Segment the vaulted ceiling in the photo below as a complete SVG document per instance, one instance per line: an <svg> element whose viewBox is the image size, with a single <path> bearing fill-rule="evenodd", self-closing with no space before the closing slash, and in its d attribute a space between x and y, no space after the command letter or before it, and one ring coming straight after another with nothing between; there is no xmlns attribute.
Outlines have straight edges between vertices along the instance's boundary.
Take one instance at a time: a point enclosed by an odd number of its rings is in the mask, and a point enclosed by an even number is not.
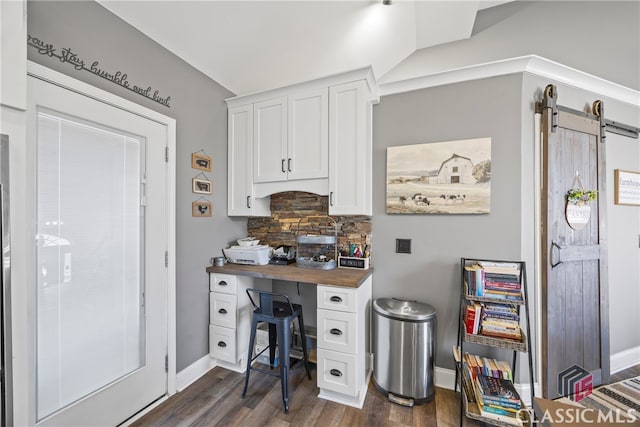
<svg viewBox="0 0 640 427"><path fill-rule="evenodd" d="M238 95L269 89L370 65L379 79L416 50L471 37L477 11L506 1L463 1L393 0L391 5L383 5L381 1L362 0L234 1L149 1L97 0L106 8L211 78Z"/></svg>

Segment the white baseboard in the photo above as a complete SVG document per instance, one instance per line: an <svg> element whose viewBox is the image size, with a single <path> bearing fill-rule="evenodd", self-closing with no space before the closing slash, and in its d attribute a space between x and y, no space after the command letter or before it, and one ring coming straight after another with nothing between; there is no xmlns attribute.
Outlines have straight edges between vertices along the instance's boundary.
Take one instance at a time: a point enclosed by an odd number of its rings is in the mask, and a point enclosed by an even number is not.
<svg viewBox="0 0 640 427"><path fill-rule="evenodd" d="M435 366L434 371L434 382L435 386L451 390L454 390L456 377L455 370L448 369Z"/></svg>
<svg viewBox="0 0 640 427"><path fill-rule="evenodd" d="M176 384L176 388L178 392L183 390L204 375L210 370L217 366L216 361L207 354L182 370L177 373Z"/></svg>
<svg viewBox="0 0 640 427"><path fill-rule="evenodd" d="M612 374L614 374L630 367L640 364L640 346L636 346L638 347L631 348L615 354L610 357L610 370Z"/></svg>

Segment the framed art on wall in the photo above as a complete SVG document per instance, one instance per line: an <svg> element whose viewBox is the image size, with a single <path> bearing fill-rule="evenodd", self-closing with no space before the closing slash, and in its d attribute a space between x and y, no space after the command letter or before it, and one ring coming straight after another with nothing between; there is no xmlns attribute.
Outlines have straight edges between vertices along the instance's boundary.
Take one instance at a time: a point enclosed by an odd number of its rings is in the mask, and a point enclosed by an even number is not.
<svg viewBox="0 0 640 427"><path fill-rule="evenodd" d="M387 147L386 213L409 214L488 214L490 210L491 182L491 137L473 139Z"/></svg>
<svg viewBox="0 0 640 427"><path fill-rule="evenodd" d="M204 194L212 194L212 185L211 181L204 179L193 178L192 181L192 191L193 193Z"/></svg>
<svg viewBox="0 0 640 427"><path fill-rule="evenodd" d="M192 155L192 168L208 172L212 172L212 158L209 156L201 152L193 152Z"/></svg>
<svg viewBox="0 0 640 427"><path fill-rule="evenodd" d="M614 203L620 205L625 205L640 206L640 172L635 172L616 169L614 172Z"/></svg>
<svg viewBox="0 0 640 427"><path fill-rule="evenodd" d="M192 217L212 217L212 203L207 201L196 201L192 203Z"/></svg>

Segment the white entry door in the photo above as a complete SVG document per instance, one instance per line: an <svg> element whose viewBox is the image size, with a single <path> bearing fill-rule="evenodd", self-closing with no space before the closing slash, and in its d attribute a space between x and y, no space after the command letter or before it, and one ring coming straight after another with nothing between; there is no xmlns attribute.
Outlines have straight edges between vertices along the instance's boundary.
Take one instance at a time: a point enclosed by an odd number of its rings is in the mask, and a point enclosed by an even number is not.
<svg viewBox="0 0 640 427"><path fill-rule="evenodd" d="M168 279L165 252L168 248L168 178L165 150L167 146L167 127L156 122L95 99L34 77L28 77L28 141L36 161L35 192L35 289L30 292L29 305L36 337L31 357L36 373L30 378L36 425L89 426L117 425L167 393Z"/></svg>

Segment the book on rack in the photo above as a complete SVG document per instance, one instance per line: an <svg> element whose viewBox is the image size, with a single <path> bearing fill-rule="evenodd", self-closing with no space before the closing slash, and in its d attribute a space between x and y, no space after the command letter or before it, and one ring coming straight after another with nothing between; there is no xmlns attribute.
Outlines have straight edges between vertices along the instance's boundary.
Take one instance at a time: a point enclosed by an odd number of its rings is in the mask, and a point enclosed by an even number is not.
<svg viewBox="0 0 640 427"><path fill-rule="evenodd" d="M520 264L511 262L497 262L491 261L479 260L478 263L480 266L484 268L486 273L505 274L515 275L519 276L520 272Z"/></svg>
<svg viewBox="0 0 640 427"><path fill-rule="evenodd" d="M504 402L521 406L521 402L520 397L513 384L510 380L503 378L499 378L483 375L479 375L476 379L479 386L479 390L483 398L488 398L496 402Z"/></svg>
<svg viewBox="0 0 640 427"><path fill-rule="evenodd" d="M518 341L522 339L522 335L519 323L520 319L517 308L507 304L487 303L483 303L480 328L480 334L498 338L504 338Z"/></svg>
<svg viewBox="0 0 640 427"><path fill-rule="evenodd" d="M466 305L465 312L465 327L467 334L478 334L480 328L482 308L481 304L475 303L470 303Z"/></svg>
<svg viewBox="0 0 640 427"><path fill-rule="evenodd" d="M489 358L487 358L476 355L465 353L463 359L465 369L468 369L471 378L474 379L481 375L490 376L498 378L508 379L512 380L513 377L511 369L507 362Z"/></svg>
<svg viewBox="0 0 640 427"><path fill-rule="evenodd" d="M473 265L465 266L465 282L467 286L466 293L471 296L482 296L483 294L484 272L481 266L475 264Z"/></svg>
<svg viewBox="0 0 640 427"><path fill-rule="evenodd" d="M522 301L520 273L519 265L515 263L504 263L483 261L479 261L475 264L471 264L464 267L464 280L466 288L466 294L473 297L484 297L493 298L510 301Z"/></svg>
<svg viewBox="0 0 640 427"><path fill-rule="evenodd" d="M489 418L516 425L522 425L522 420L519 418L520 412L523 407L520 397L515 388L510 380L501 378L497 378L483 375L480 375L474 380L475 400L482 416Z"/></svg>

